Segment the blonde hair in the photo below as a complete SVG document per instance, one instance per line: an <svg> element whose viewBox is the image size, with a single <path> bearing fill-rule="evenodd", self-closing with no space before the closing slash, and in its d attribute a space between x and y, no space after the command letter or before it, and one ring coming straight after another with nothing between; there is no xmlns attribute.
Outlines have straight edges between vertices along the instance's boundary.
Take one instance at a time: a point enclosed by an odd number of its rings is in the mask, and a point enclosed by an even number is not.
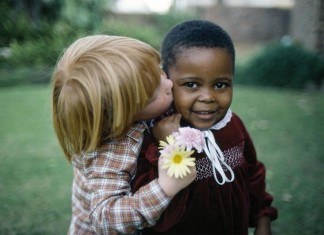
<svg viewBox="0 0 324 235"><path fill-rule="evenodd" d="M161 68L159 67L160 59L159 52L147 44L132 38L102 35L95 35L82 38L76 41L63 53L56 66L52 79L52 110L53 126L59 142L68 160L71 161L73 156L80 155L83 151L88 152L95 150L104 143L111 140L118 140L124 137L129 129L135 122L134 115L144 108L160 83Z"/></svg>

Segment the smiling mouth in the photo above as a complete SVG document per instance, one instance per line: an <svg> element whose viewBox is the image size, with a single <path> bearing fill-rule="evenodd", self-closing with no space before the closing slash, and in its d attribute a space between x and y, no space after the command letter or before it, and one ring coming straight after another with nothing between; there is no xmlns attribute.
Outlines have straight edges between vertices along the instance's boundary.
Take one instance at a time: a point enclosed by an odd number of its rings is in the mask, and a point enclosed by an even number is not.
<svg viewBox="0 0 324 235"><path fill-rule="evenodd" d="M215 113L217 111L192 111L195 113L199 115L207 115Z"/></svg>
<svg viewBox="0 0 324 235"><path fill-rule="evenodd" d="M192 111L192 113L194 113L197 119L203 121L209 121L215 119L217 111L212 111L203 110L199 111Z"/></svg>

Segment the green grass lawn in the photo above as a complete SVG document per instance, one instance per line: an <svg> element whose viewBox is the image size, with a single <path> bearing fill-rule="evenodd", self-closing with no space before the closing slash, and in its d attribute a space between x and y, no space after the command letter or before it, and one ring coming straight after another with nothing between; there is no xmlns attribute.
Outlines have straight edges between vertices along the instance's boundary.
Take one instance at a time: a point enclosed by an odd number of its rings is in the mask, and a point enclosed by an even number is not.
<svg viewBox="0 0 324 235"><path fill-rule="evenodd" d="M279 218L273 224L273 235L319 234L324 231L324 224L322 220L324 209L324 185L322 181L324 162L324 152L321 148L324 143L324 93L309 93L240 87L236 86L232 110L239 114L246 124L255 143L260 160L264 162L267 168L267 181L268 189L275 197L274 205L279 209ZM32 86L26 87L0 88L0 95L0 234L66 234L71 214L71 205L70 201L71 193L72 169L69 163L65 160L52 131L50 112L50 89L46 86Z"/></svg>
<svg viewBox="0 0 324 235"><path fill-rule="evenodd" d="M0 234L66 234L70 217L70 196L72 176L71 167L64 158L58 146L52 130L50 112L50 91L47 87L41 86L33 86L31 87L19 87L0 89L0 165Z"/></svg>

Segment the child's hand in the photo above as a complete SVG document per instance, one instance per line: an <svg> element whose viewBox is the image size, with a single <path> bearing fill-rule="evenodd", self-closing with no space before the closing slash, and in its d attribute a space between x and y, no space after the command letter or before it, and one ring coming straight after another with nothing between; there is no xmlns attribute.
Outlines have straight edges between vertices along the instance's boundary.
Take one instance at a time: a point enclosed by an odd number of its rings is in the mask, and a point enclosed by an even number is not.
<svg viewBox="0 0 324 235"><path fill-rule="evenodd" d="M181 114L173 114L173 115L166 117L160 120L153 128L153 134L157 142L158 142L161 140L165 140L167 136L171 135L173 132L178 131L179 127L180 129L180 124Z"/></svg>
<svg viewBox="0 0 324 235"><path fill-rule="evenodd" d="M158 182L160 185L162 189L169 198L173 198L179 191L186 187L195 179L196 175L196 169L194 165L194 167L190 167L190 173L188 173L185 177L181 178L169 177L167 174L167 169L162 169L162 167L164 159L163 157L159 157L158 168L158 173L159 177L158 178Z"/></svg>

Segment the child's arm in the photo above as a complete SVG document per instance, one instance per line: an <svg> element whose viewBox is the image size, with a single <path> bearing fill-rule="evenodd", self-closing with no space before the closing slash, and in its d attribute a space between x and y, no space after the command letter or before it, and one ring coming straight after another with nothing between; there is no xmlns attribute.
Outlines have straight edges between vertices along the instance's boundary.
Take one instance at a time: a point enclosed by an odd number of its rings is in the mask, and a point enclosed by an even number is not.
<svg viewBox="0 0 324 235"><path fill-rule="evenodd" d="M159 158L158 167L159 173L158 182L161 187L165 193L169 198L173 198L179 191L186 187L195 179L196 175L196 168L194 167L190 167L190 172L186 177L177 179L174 177L169 177L167 174L167 169L162 169L163 162L163 158L161 157Z"/></svg>
<svg viewBox="0 0 324 235"><path fill-rule="evenodd" d="M162 119L157 123L155 125L152 133L156 134L155 135L155 139L152 135L146 137L147 142L142 149L141 154L139 158L137 168L137 172L132 182L132 189L135 191L140 188L140 186L144 185L159 177L161 178L161 172L162 171L158 172L158 168L162 162L161 157L159 157L158 142L156 139L163 140L169 135L176 131L180 128L180 124L181 114L177 115L173 115ZM168 208L166 209L152 229L158 232L165 232L179 222L186 210L186 205L189 189L186 187L172 199L172 203L168 205ZM196 168L191 168L191 177L195 178L196 172ZM169 180L172 179L167 176L165 178ZM182 178L177 180L181 182ZM167 170L162 173L166 174Z"/></svg>
<svg viewBox="0 0 324 235"><path fill-rule="evenodd" d="M271 222L270 217L266 216L263 216L258 219L254 233L254 235L271 235Z"/></svg>
<svg viewBox="0 0 324 235"><path fill-rule="evenodd" d="M163 158L160 157L158 164L159 172L159 176L158 181L161 186L163 190L169 197L173 197L182 189L189 185L194 179L196 175L196 167L190 167L191 172L188 177L185 177L185 179L177 179L170 177L166 174L167 170L163 170L161 169L163 162ZM154 136L157 141L161 140L165 140L167 136L178 130L180 127L181 114L173 114L173 115L165 117L158 122L153 128L153 132Z"/></svg>
<svg viewBox="0 0 324 235"><path fill-rule="evenodd" d="M161 170L163 160L160 156L159 161L159 177L158 181L161 186L163 190L169 197L173 197L179 191L184 188L191 183L194 179L196 175L196 171L195 167L191 167L190 177L186 177L186 180L180 179L176 180L172 177L166 176L166 170ZM157 141L161 140L165 140L167 136L178 130L180 127L181 114L173 114L173 115L165 117L158 122L153 128L153 132L154 136ZM187 182L189 179L189 183ZM177 189L180 188L180 190Z"/></svg>
<svg viewBox="0 0 324 235"><path fill-rule="evenodd" d="M107 149L104 153L91 158L87 158L84 163L87 180L87 186L92 193L90 198L91 206L90 222L94 227L96 232L100 234L105 234L118 233L129 234L134 232L147 226L153 226L162 213L169 204L173 196L184 187L191 183L194 179L196 174L195 169L192 169L192 173L181 180L168 177L165 170L160 169L162 162L159 166L159 178L138 189L133 195L131 192L130 181L136 167L137 158L136 147L128 142L127 143L115 144Z"/></svg>

